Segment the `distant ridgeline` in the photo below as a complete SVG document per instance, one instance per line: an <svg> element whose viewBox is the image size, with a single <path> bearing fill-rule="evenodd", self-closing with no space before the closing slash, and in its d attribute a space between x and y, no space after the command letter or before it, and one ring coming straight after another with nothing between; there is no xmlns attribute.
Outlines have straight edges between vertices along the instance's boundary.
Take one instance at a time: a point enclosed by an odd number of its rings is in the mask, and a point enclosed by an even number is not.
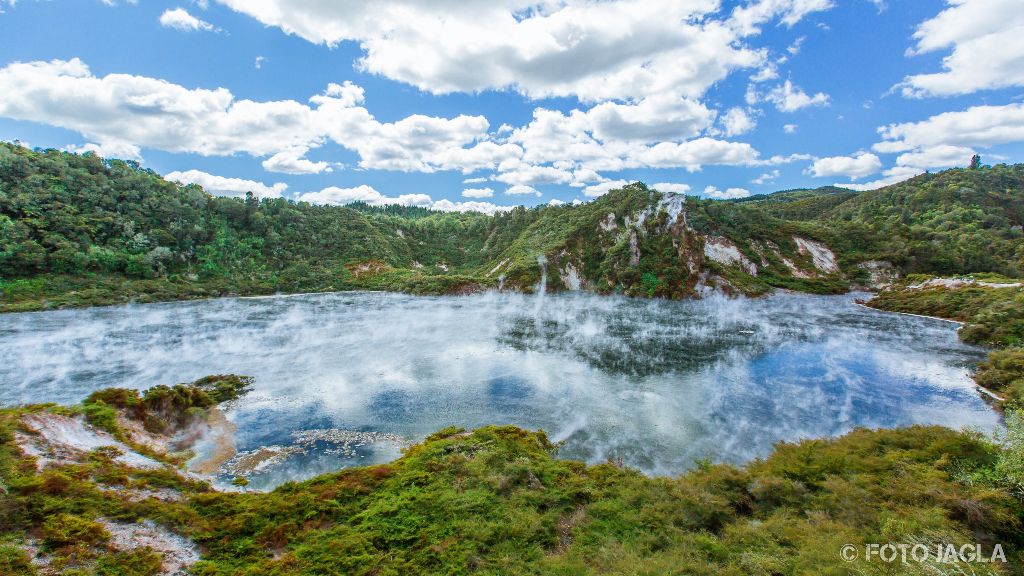
<svg viewBox="0 0 1024 576"><path fill-rule="evenodd" d="M418 293L461 293L496 287L532 291L546 269L548 290L581 289L612 293L677 298L700 296L711 291L757 294L776 287L829 294L911 273L954 274L989 272L1018 278L1024 270L1024 165L1003 165L922 175L882 189L860 193L834 187L788 191L736 201L717 201L657 192L637 182L585 204L515 209L492 216L473 213L445 213L410 207L320 206L280 199L212 197L196 185L179 186L134 163L50 150L32 150L0 143L0 311L202 297L215 295L381 288Z"/></svg>

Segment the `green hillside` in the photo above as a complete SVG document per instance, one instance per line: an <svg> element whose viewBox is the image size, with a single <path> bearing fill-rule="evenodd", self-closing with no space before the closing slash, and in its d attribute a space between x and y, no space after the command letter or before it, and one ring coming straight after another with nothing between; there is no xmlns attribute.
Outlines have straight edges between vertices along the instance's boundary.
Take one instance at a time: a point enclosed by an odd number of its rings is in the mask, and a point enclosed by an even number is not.
<svg viewBox="0 0 1024 576"><path fill-rule="evenodd" d="M860 193L846 189L830 186L814 189L802 189L783 191L767 194L757 195L734 201L739 203L750 204L755 204L767 212L779 218L793 220L811 220L818 219L840 204L858 195Z"/></svg>
<svg viewBox="0 0 1024 576"><path fill-rule="evenodd" d="M873 240L873 245L864 253L866 257L890 260L905 272L947 275L968 273L993 272L1018 278L1024 270L1024 164L1010 166L1002 165L975 170L959 169L924 175L884 188L859 194L823 214L821 219L836 223L845 230L856 231Z"/></svg>
<svg viewBox="0 0 1024 576"><path fill-rule="evenodd" d="M578 289L672 298L695 297L713 290L754 295L776 287L815 292L840 292L891 274L922 273L949 274L992 272L1018 278L1024 268L1024 165L1004 165L923 175L883 189L859 193L837 188L788 191L736 201L714 201L661 193L636 182L585 204L516 209L492 216L392 206L320 206L280 199L214 197L195 185L179 186L129 162L0 143L0 310L13 310L243 294L371 288L424 293L459 293L497 287L532 291L546 270L548 290Z"/></svg>

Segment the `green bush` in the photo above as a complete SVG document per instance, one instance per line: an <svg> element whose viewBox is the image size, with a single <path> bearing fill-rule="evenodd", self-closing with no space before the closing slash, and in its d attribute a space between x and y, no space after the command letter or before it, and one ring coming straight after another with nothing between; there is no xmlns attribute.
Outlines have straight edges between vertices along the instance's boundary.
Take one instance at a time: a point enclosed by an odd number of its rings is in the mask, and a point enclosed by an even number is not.
<svg viewBox="0 0 1024 576"><path fill-rule="evenodd" d="M57 548L76 544L95 545L108 541L110 536L103 526L97 522L73 514L61 513L44 520L41 528L44 543L51 548Z"/></svg>
<svg viewBox="0 0 1024 576"><path fill-rule="evenodd" d="M31 560L26 552L22 549L12 545L0 543L0 574L12 576L31 576L36 573L31 563Z"/></svg>
<svg viewBox="0 0 1024 576"><path fill-rule="evenodd" d="M106 554L98 559L94 572L95 576L155 576L163 573L162 556L147 546L129 551Z"/></svg>
<svg viewBox="0 0 1024 576"><path fill-rule="evenodd" d="M83 404L82 408L87 420L91 425L116 435L119 434L120 430L117 421L117 411L112 407L101 400L95 400L95 401Z"/></svg>
<svg viewBox="0 0 1024 576"><path fill-rule="evenodd" d="M1020 404L1024 399L1024 348L1013 347L990 352L986 361L981 364L975 377L979 384L993 390L1002 392L1010 401Z"/></svg>
<svg viewBox="0 0 1024 576"><path fill-rule="evenodd" d="M252 378L234 375L211 375L187 384L157 385L141 393L135 390L116 388L105 389L91 393L82 403L81 409L90 423L97 427L117 435L121 432L117 423L118 409L127 417L142 422L146 430L156 433L166 433L204 416L209 407L237 398L251 388Z"/></svg>
<svg viewBox="0 0 1024 576"><path fill-rule="evenodd" d="M7 491L0 499L0 537L15 549L0 548L0 572L17 574L26 559L16 546L30 537L42 537L56 571L86 574L152 574L160 557L145 549L117 553L104 546L108 537L98 519L135 523L147 519L197 542L204 557L191 571L200 575L349 573L354 574L614 574L631 573L772 574L873 573L874 565L844 563L837 554L843 544L927 538L954 544L1001 542L1013 567L1022 561L1024 503L1020 489L1020 416L1007 414L1008 435L998 445L977 435L935 427L854 431L840 438L778 444L774 454L741 467L705 462L677 478L651 477L611 464L592 466L560 459L546 435L506 426L482 428L468 433L454 427L437 432L388 465L350 468L281 486L270 492L216 492L169 469L142 471L119 466L112 451L96 450L78 463L39 470L12 445L20 409L0 408L0 473ZM129 498L129 489L170 488L184 495L177 501ZM125 398L114 392L93 398Z"/></svg>
<svg viewBox="0 0 1024 576"><path fill-rule="evenodd" d="M1018 410L1008 411L1005 419L1006 431L1002 436L1003 448L1000 459L995 469L998 474L1010 485L1019 498L1024 499L1024 412Z"/></svg>

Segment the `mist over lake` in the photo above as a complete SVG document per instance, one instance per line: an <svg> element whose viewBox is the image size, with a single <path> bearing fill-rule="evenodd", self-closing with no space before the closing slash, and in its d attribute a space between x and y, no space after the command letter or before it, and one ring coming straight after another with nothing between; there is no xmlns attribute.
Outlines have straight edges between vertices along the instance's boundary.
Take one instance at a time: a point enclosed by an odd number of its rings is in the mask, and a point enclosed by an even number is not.
<svg viewBox="0 0 1024 576"><path fill-rule="evenodd" d="M759 299L712 298L700 301L643 300L576 294L534 296L492 293L461 297L418 297L387 293L338 293L257 298L244 298L0 315L0 403L77 402L94 390L112 386L135 388L187 381L210 374L233 373L255 376L255 389L230 406L227 416L237 424L238 449L244 454L262 446L290 447L281 458L251 471L254 485L265 487L345 466L387 461L399 456L401 447L451 424L469 429L493 423L543 429L561 445L560 456L594 462L617 460L652 474L675 474L690 468L698 457L737 463L767 455L776 441L840 435L854 428L936 424L989 431L999 424L997 416L981 399L969 377L968 366L983 357L983 350L958 342L954 323L874 311L854 304L855 295L825 297L782 293ZM336 436L349 434L340 449Z"/></svg>

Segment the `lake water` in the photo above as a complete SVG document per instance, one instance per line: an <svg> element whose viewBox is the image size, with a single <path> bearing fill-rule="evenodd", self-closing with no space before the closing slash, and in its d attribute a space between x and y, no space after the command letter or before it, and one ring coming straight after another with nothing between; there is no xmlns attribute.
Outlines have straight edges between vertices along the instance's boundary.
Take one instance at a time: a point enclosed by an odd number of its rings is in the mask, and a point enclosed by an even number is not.
<svg viewBox="0 0 1024 576"><path fill-rule="evenodd" d="M281 456L247 472L256 488L345 466L388 461L398 456L403 442L415 441L443 427L509 424L547 431L553 440L564 442L559 455L591 462L618 460L652 474L673 474L691 468L696 458L737 463L768 454L777 441L839 435L857 427L893 427L920 423L993 430L999 419L980 398L969 377L969 367L984 351L958 342L955 323L873 311L854 304L855 295L825 297L782 293L759 299L711 299L679 302L604 297L581 293L537 296L495 293L462 297L420 297L382 293L340 293L259 298L243 298L0 315L0 403L77 402L94 390L111 386L146 388L157 383L185 382L216 372L255 376L255 389L231 406L227 416L238 425L238 448L244 454L271 444ZM238 472L224 469L222 479Z"/></svg>

